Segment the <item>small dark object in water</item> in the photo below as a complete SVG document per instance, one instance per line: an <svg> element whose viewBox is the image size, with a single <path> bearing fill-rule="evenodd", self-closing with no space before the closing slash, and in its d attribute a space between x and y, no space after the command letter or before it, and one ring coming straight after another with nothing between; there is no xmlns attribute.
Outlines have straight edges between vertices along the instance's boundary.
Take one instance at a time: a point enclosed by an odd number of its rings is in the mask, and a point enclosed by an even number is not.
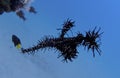
<svg viewBox="0 0 120 78"><path fill-rule="evenodd" d="M12 42L13 42L15 47L19 49L20 47L21 49L21 41L20 40L16 35L12 35Z"/></svg>

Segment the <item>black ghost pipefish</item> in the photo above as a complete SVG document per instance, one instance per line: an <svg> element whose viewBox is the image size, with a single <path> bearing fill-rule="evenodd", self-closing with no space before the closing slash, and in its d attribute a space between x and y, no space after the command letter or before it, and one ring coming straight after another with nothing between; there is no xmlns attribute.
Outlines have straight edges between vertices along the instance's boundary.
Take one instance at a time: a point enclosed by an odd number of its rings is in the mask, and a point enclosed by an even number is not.
<svg viewBox="0 0 120 78"><path fill-rule="evenodd" d="M67 63L68 60L71 61L77 57L78 53L77 48L78 46L82 46L86 48L84 49L90 50L91 48L93 55L94 58L95 56L95 51L97 51L99 55L101 55L100 44L100 37L102 33L99 33L100 29L100 27L97 31L96 28L96 27L92 30L90 30L86 32L84 33L86 34L79 33L75 36L71 37L66 37L65 34L73 27L75 22L68 19L68 20L64 22L63 27L61 30L61 32L59 36L57 37L53 37L53 36L51 37L47 36L43 39L39 40L38 44L33 46L34 47L30 47L26 49L23 48L21 49L23 53L29 53L37 51L39 49L48 49L46 48L50 49L52 48L58 51L59 52L59 56L57 57L61 57L61 56L63 57L63 61L66 61Z"/></svg>

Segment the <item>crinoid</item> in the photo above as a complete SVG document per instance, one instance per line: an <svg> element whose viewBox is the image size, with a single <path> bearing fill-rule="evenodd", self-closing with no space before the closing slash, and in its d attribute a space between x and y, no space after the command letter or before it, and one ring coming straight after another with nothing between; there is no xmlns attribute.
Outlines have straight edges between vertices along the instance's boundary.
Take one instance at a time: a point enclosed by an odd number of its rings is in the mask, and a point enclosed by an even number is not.
<svg viewBox="0 0 120 78"><path fill-rule="evenodd" d="M100 45L98 41L96 40L100 39L100 37L102 33L99 33L100 29L97 31L96 32L96 27L94 30L90 31L90 30L85 33L85 35L84 35L80 33L77 34L77 36L69 37L65 37L65 35L74 25L74 21L67 19L68 20L64 22L63 27L61 30L61 33L59 37L46 37L38 42L38 44L32 47L25 49L23 48L21 49L23 53L35 52L37 50L41 49L52 48L57 49L59 53L58 57L62 57L61 56L63 57L63 61L67 61L65 62L69 61L67 60L71 61L76 58L78 54L77 47L78 46L88 47L87 48L88 50L91 49L93 53L93 56L95 56L95 49L99 54L100 56L101 54Z"/></svg>
<svg viewBox="0 0 120 78"><path fill-rule="evenodd" d="M24 20L26 19L24 14L23 11L24 10L28 10L29 12L36 13L35 9L33 8L35 7L29 6L26 5L30 4L31 0L0 0L0 15L4 13L4 12L8 13L11 12L15 12L17 16L18 16Z"/></svg>

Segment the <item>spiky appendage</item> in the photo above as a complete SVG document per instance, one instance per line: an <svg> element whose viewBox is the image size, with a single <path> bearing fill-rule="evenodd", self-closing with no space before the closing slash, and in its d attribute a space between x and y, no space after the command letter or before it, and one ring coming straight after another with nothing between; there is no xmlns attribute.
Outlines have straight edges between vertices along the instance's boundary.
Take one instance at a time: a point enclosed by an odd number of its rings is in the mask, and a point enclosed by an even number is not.
<svg viewBox="0 0 120 78"><path fill-rule="evenodd" d="M100 46L97 40L98 39L101 37L99 36L103 33L99 33L100 29L98 31L94 31L97 29L95 28L94 30L86 32L85 35L84 35L80 33L77 34L77 36L71 37L64 37L64 36L71 27L73 26L73 22L69 21L66 21L63 26L63 28L61 32L61 35L63 35L61 38L61 36L57 38L49 37L47 37L40 41L39 42L37 45L26 49L21 49L23 53L27 53L34 52L37 50L41 49L52 48L56 49L60 52L59 53L58 57L63 57L63 61L67 61L65 62L69 61L67 60L71 61L76 58L78 53L77 48L79 46L87 47L88 50L91 49L93 53L93 56L95 56L95 52L94 54L95 49L101 56L101 51L99 47L100 47ZM64 29L64 27L67 28L69 29ZM72 25L70 25L71 23Z"/></svg>
<svg viewBox="0 0 120 78"><path fill-rule="evenodd" d="M99 40L100 42L100 37L103 32L101 33L99 33L100 29L100 27L96 32L96 28L95 26L94 30L90 31L91 30L87 31L82 44L86 49L87 47L87 50L91 49L93 53L93 57L95 57L95 49L99 54L100 55L101 55L101 51L99 47L100 47L100 43Z"/></svg>
<svg viewBox="0 0 120 78"><path fill-rule="evenodd" d="M66 33L74 26L75 21L70 20L72 19L68 19L64 22L63 27L64 28L62 28L60 37L63 38Z"/></svg>

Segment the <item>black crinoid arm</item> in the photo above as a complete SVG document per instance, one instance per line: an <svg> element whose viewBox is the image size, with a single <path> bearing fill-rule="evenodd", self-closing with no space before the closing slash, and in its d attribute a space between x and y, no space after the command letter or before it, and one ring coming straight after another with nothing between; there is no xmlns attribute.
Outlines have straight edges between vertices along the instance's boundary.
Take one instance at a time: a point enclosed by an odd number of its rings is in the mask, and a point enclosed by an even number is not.
<svg viewBox="0 0 120 78"><path fill-rule="evenodd" d="M93 56L95 56L95 51L97 51L101 56L100 44L99 39L100 41L100 37L102 33L99 33L100 29L99 28L96 32L96 28L92 30L87 31L85 34L85 35L81 33L79 33L75 36L71 37L65 37L65 34L74 26L74 22L68 19L65 23L64 21L63 28L61 29L61 33L59 37L48 37L48 36L38 42L38 44L32 47L25 49L23 48L21 49L23 53L28 53L35 52L35 51L40 49L43 50L41 49L45 49L47 48L52 49L52 48L57 50L59 54L58 57L63 57L63 61L67 62L68 61L73 61L74 58L75 60L78 55L77 47L80 46L82 46L88 49L88 50L91 49L93 53Z"/></svg>

